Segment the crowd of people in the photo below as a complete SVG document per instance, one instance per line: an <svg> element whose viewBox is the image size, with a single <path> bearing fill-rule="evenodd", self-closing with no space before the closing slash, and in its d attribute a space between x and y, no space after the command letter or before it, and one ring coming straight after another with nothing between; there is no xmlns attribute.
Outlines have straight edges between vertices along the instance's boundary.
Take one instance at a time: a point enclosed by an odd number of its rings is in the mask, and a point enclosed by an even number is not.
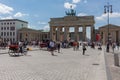
<svg viewBox="0 0 120 80"><path fill-rule="evenodd" d="M52 56L53 55L54 57L54 51L57 50L58 52L59 53L60 53L60 49L63 48L71 48L72 47L74 51L80 50L79 49L79 47L82 46L83 55L85 55L85 50L86 52L87 48L86 46L90 46L91 48L95 49L95 46L98 46L98 50L102 50L102 46L101 48L102 44L99 42L100 43L92 42L85 42L71 41L56 41L56 42L52 40L49 40L45 41L33 41L29 42L25 41L18 41L13 43L9 42L5 43L0 43L0 48L5 48L10 46L8 45L18 45L21 53L24 52L24 48L28 47L27 46L27 45L34 46L39 46L40 48L40 44L46 43L44 44L47 44L43 47L46 47L49 52L50 50ZM112 47L113 53L116 46L119 50L119 43L117 42L113 42L108 44L106 44L106 52L110 52L108 51L111 46L111 49Z"/></svg>
<svg viewBox="0 0 120 80"><path fill-rule="evenodd" d="M118 42L110 42L108 43L107 41L106 48L106 52L107 52L111 51L108 49L112 48L113 54L116 47L119 51L119 49L120 43Z"/></svg>
<svg viewBox="0 0 120 80"><path fill-rule="evenodd" d="M82 47L82 54L85 55L85 51L87 50L86 46L89 47L87 46L91 46L91 48L95 49L95 47L96 43L92 42L91 43L85 42L71 41L73 42L63 41L65 42L58 41L56 42L52 40L51 40L47 42L47 50L48 50L52 53L50 54L54 56L54 50L55 50L59 51L57 52L60 53L60 49L63 48L72 48L72 46L74 51L80 50L79 49L81 45ZM101 44L100 43L97 45L99 50L102 50Z"/></svg>

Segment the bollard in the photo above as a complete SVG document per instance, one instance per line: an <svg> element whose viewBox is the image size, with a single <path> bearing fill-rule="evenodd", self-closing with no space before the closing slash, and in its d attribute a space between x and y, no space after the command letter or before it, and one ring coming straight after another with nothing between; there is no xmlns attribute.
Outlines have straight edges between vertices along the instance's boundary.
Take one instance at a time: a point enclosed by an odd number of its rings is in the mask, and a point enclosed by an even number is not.
<svg viewBox="0 0 120 80"><path fill-rule="evenodd" d="M114 53L114 64L115 66L119 66L119 57L118 53Z"/></svg>

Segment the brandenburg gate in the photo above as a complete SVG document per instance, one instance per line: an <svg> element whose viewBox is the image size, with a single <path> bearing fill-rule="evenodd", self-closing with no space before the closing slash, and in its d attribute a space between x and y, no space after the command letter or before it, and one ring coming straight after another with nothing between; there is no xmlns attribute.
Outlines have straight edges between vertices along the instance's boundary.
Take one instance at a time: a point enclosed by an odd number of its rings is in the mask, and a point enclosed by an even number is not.
<svg viewBox="0 0 120 80"><path fill-rule="evenodd" d="M82 36L82 41L87 41L86 32L86 28L89 27L91 28L91 41L94 41L94 25L95 21L94 20L94 16L75 16L76 12L72 9L71 10L71 14L70 12L66 12L66 14L67 16L59 18L50 18L50 23L49 21L50 27L50 39L54 40L55 41L61 41L68 40L70 39L69 35L70 27L73 27L74 29L74 39L75 41L79 41L79 29L81 26L82 30L82 34L81 38ZM64 28L64 32L63 30Z"/></svg>

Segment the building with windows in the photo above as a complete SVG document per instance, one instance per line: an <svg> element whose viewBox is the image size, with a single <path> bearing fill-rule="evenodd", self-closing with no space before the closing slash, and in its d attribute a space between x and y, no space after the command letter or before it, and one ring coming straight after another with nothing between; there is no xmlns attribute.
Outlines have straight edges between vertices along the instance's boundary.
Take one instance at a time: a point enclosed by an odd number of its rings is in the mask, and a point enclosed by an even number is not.
<svg viewBox="0 0 120 80"><path fill-rule="evenodd" d="M17 30L24 27L28 27L28 22L22 20L16 19L3 19L5 20L0 20L0 36L3 42L9 41L13 41L11 42L16 41L17 41L18 38L17 35L18 37Z"/></svg>

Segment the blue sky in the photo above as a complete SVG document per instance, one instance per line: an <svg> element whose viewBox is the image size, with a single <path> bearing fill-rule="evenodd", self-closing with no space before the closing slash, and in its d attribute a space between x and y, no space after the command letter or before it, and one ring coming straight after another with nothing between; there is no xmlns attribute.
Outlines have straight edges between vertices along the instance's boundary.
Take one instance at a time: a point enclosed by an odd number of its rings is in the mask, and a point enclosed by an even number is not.
<svg viewBox="0 0 120 80"><path fill-rule="evenodd" d="M110 14L110 22L111 24L120 25L120 8L119 3L120 5L120 0L0 0L0 19L10 19L12 18L24 20L29 22L29 27L35 29L45 29L45 30L49 28L49 24L48 23L50 20L50 18L63 17L65 16L65 11L69 10L71 5L73 6L73 7L76 11L78 16L87 16L91 15L95 16L95 27L96 29L100 26L106 25L107 23L107 14L104 14L104 5L108 5L107 4L108 1L112 6L113 4L113 12L114 13Z"/></svg>

